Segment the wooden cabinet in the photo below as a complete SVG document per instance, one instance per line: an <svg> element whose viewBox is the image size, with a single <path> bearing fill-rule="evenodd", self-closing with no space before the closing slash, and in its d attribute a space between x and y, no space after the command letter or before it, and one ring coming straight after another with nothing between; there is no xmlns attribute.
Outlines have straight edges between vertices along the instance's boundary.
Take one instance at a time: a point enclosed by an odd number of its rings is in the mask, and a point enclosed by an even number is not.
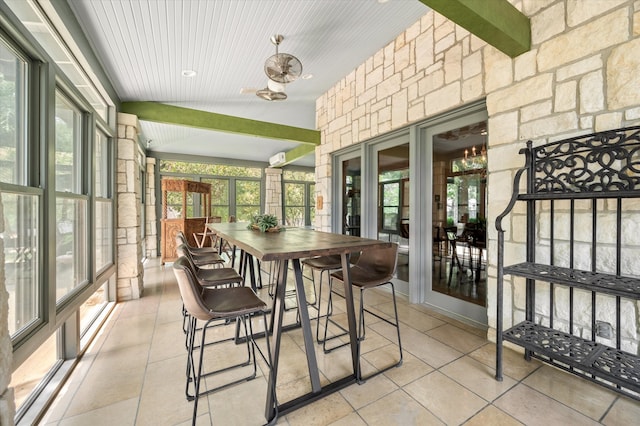
<svg viewBox="0 0 640 426"><path fill-rule="evenodd" d="M637 264L636 230L639 216L640 170L637 157L640 150L640 127L632 127L572 138L534 147L530 141L521 152L526 158L525 166L516 173L512 198L507 208L495 221L498 232L496 338L497 342L496 379L502 380L502 344L505 340L524 347L526 359L533 357L636 399L640 399L640 359L638 355L637 308L640 298L640 268ZM511 228L511 235L526 235L526 259L516 259L513 245L505 247L503 223L510 222L515 226L526 224L526 233ZM522 304L512 294L524 294L524 319L503 332L503 300L508 314L514 305ZM513 291L507 299L503 292L505 276L511 276ZM505 257L516 261L505 267ZM526 177L526 190L520 183L521 177ZM514 208L519 203L524 206Z"/></svg>
<svg viewBox="0 0 640 426"><path fill-rule="evenodd" d="M210 215L211 198L210 185L205 183L180 179L163 179L161 184L162 196L161 241L161 263L176 261L177 257L175 238L177 232L182 231L187 238L190 244L195 246L196 242L193 235L204 231L207 219ZM182 208L179 217L169 217L169 207L167 203L167 194L171 192L177 192L181 194L182 204ZM200 194L201 211L205 213L203 217L187 217L188 208L187 203L189 193ZM209 219L209 222L213 222L214 220Z"/></svg>

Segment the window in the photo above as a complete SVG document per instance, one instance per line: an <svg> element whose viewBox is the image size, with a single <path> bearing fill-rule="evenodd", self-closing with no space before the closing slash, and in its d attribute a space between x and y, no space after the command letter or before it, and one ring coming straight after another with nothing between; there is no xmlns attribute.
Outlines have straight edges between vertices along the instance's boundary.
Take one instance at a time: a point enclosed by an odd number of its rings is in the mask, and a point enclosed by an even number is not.
<svg viewBox="0 0 640 426"><path fill-rule="evenodd" d="M379 174L379 189L380 193L378 199L380 212L379 217L380 219L379 230L387 234L400 234L400 224L401 220L406 218L403 214L408 213L408 176L408 169L401 169L403 170L386 171Z"/></svg>
<svg viewBox="0 0 640 426"><path fill-rule="evenodd" d="M240 222L250 222L254 216L260 214L261 190L261 182L256 180L236 180L236 219Z"/></svg>
<svg viewBox="0 0 640 426"><path fill-rule="evenodd" d="M0 203L2 207L3 225L0 230L4 251L4 270L6 286L9 293L9 317L8 326L10 335L14 339L31 325L42 319L42 298L40 286L41 277L38 253L40 226L39 214L41 206L41 190L28 187L27 172L29 153L27 142L27 121L28 81L29 69L28 62L10 45L0 39Z"/></svg>
<svg viewBox="0 0 640 426"><path fill-rule="evenodd" d="M159 166L161 177L181 178L200 181L211 185L211 211L213 216L220 216L223 222L229 221L232 216L239 221L250 221L254 215L259 214L263 205L261 188L262 176L262 169L258 167L251 167L165 160L161 160ZM174 195L167 193L167 204L169 208L168 217L182 217L182 195L178 193ZM188 218L204 214L199 211L199 201L190 195L187 201Z"/></svg>
<svg viewBox="0 0 640 426"><path fill-rule="evenodd" d="M41 318L40 304L40 273L38 251L39 219L39 197L35 195L19 194L4 192L0 195L0 201L3 207L4 221L4 229L0 236L4 244L5 280L9 294L9 332L13 338L16 334Z"/></svg>
<svg viewBox="0 0 640 426"><path fill-rule="evenodd" d="M27 158L26 141L26 127L27 77L27 64L25 60L17 55L9 46L0 40L0 182L21 185L26 185L26 162Z"/></svg>
<svg viewBox="0 0 640 426"><path fill-rule="evenodd" d="M87 253L88 229L88 219L87 214L88 198L82 194L82 115L79 109L58 90L56 96L55 123L55 171L56 205L56 300L60 301L71 293L73 289L88 281L88 257Z"/></svg>
<svg viewBox="0 0 640 426"><path fill-rule="evenodd" d="M287 226L311 226L315 217L315 176L313 172L305 172L285 170L283 173L283 190L284 224Z"/></svg>
<svg viewBox="0 0 640 426"><path fill-rule="evenodd" d="M221 217L221 222L228 222L230 214L230 199L229 195L230 179L217 178L219 179L203 179L202 181L211 185L211 215Z"/></svg>
<svg viewBox="0 0 640 426"><path fill-rule="evenodd" d="M111 141L102 131L97 131L95 143L95 177L94 188L96 196L95 215L95 248L96 266L98 273L113 263L113 249L114 245L113 236L113 203L110 192L111 171L110 167L111 149Z"/></svg>

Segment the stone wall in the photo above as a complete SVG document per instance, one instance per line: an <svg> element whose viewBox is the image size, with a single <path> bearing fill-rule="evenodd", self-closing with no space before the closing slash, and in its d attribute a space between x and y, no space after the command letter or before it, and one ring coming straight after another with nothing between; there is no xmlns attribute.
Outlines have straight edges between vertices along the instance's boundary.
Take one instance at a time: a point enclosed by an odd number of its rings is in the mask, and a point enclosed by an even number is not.
<svg viewBox="0 0 640 426"><path fill-rule="evenodd" d="M282 191L282 169L278 168L265 168L265 213L277 216L280 224L283 224Z"/></svg>
<svg viewBox="0 0 640 426"><path fill-rule="evenodd" d="M524 164L518 152L529 138L537 144L581 134L640 123L640 27L640 2L632 0L592 0L587 8L582 0L513 0L513 4L531 19L532 49L512 59L435 12L430 12L340 81L317 101L317 125L322 134L322 144L316 151L317 194L325 198L324 208L316 213L316 228L328 230L330 226L331 204L331 152L407 126L485 97L488 114L488 223L494 223L496 217L506 206L511 193L514 171ZM507 223L505 265L524 258L523 209L518 207ZM489 266L488 297L489 337L493 338L495 323L495 276L496 230L490 225L488 239ZM506 327L523 315L524 293L510 283L505 283ZM628 333L637 339L638 307L635 303L625 324L635 329Z"/></svg>
<svg viewBox="0 0 640 426"><path fill-rule="evenodd" d="M9 294L6 287L5 278L4 239L0 239L0 425L5 425L9 426L14 424L15 405L14 392L13 388L8 388L11 381L11 377L13 354L13 349L9 332L8 322L9 308ZM0 192L0 233L4 233L4 219L2 197Z"/></svg>
<svg viewBox="0 0 640 426"><path fill-rule="evenodd" d="M118 264L117 281L117 300L121 301L141 298L143 288L143 275L141 233L141 205L140 180L138 160L138 120L135 115L118 113L117 122L118 134L117 171L116 180L118 205L117 228L117 260Z"/></svg>

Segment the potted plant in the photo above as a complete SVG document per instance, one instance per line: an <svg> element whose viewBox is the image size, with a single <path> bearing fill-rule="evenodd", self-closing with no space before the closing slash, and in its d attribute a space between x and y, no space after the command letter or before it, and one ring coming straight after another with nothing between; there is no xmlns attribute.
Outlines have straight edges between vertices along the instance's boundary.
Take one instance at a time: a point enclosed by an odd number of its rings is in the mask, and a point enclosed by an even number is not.
<svg viewBox="0 0 640 426"><path fill-rule="evenodd" d="M262 232L279 232L281 228L278 225L278 219L275 215L267 214L263 214L254 216L252 221L248 227L249 229L258 230Z"/></svg>

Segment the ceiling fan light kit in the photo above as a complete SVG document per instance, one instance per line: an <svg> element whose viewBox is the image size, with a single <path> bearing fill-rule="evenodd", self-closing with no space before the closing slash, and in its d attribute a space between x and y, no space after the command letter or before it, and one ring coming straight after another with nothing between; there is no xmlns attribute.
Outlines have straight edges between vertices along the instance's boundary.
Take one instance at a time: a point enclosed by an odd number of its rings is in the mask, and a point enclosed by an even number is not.
<svg viewBox="0 0 640 426"><path fill-rule="evenodd" d="M287 53L278 53L278 46L285 38L281 35L277 34L270 37L270 41L276 46L276 53L265 60L264 71L268 78L269 78L267 88L257 91L256 95L264 99L272 101L275 100L283 100L288 97L284 91L286 84L292 82L302 75L302 65L299 59L292 55Z"/></svg>

